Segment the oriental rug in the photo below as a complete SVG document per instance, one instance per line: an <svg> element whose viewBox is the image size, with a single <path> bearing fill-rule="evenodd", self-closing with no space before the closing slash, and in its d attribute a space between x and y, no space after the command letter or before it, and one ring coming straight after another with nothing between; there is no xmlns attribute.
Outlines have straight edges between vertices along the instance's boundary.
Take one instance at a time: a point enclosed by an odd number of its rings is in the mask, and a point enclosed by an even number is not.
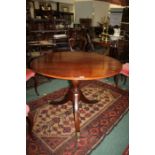
<svg viewBox="0 0 155 155"><path fill-rule="evenodd" d="M49 100L55 100L64 96L68 89L69 88L64 88L29 103L31 111L31 115L33 116L33 135L32 137L27 134L27 155L85 155L90 153L104 138L112 129L119 121L128 110L129 103L128 98L128 92L117 88L113 86L104 83L100 81L83 81L80 86L83 93L88 99L96 99L99 101L94 104L88 104L79 102L80 120L80 136L77 138L75 131L74 123L73 108L72 102L70 101L62 105L53 105L49 104Z"/></svg>
<svg viewBox="0 0 155 155"><path fill-rule="evenodd" d="M125 149L122 155L129 155L129 144Z"/></svg>

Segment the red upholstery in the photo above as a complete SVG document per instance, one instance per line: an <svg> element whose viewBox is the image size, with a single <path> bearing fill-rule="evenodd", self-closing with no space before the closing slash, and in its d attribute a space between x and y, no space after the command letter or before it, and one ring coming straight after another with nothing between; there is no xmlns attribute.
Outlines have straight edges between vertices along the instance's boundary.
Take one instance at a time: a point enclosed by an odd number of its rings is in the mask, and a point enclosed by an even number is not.
<svg viewBox="0 0 155 155"><path fill-rule="evenodd" d="M30 134L32 130L32 124L28 116L30 111L30 107L26 104L26 119L29 125L29 130ZM35 76L35 72L30 69L26 69L26 81ZM35 86L35 90L38 95L37 90Z"/></svg>
<svg viewBox="0 0 155 155"><path fill-rule="evenodd" d="M125 63L125 65L124 63L122 69L120 73L126 76L129 76L129 63Z"/></svg>
<svg viewBox="0 0 155 155"><path fill-rule="evenodd" d="M26 104L26 115L27 117L30 110L29 106Z"/></svg>
<svg viewBox="0 0 155 155"><path fill-rule="evenodd" d="M30 69L26 69L26 81L35 76L35 72Z"/></svg>

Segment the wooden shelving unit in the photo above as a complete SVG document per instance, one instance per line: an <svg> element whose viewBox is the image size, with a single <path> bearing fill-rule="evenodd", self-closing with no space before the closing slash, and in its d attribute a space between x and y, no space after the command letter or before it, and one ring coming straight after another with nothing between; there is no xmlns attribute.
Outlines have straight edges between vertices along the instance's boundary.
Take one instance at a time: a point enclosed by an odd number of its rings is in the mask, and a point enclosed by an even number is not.
<svg viewBox="0 0 155 155"><path fill-rule="evenodd" d="M60 8L60 4L62 4L57 2L52 2L52 3L55 3L56 8L55 10L52 8L51 2L50 2L46 1L38 1L38 8L35 8L35 1L33 0L27 0L27 10L26 8L27 14L27 20L26 24L27 28L26 27L27 33L27 43L28 41L41 40L53 40L53 41L55 44L56 45L54 49L56 49L60 47L66 46L68 42L67 34L68 32L68 28L72 21L74 14L71 12L63 12ZM62 34L67 36L62 38L61 37L55 38L55 35L61 35Z"/></svg>
<svg viewBox="0 0 155 155"><path fill-rule="evenodd" d="M123 9L123 12L121 24L121 34L125 36L126 39L129 39L129 7L127 7Z"/></svg>

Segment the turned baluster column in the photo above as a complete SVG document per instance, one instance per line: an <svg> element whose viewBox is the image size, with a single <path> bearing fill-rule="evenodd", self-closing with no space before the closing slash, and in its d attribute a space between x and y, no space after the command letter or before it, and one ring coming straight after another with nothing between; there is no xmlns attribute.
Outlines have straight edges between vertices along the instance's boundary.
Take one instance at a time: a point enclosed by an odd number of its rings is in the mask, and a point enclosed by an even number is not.
<svg viewBox="0 0 155 155"><path fill-rule="evenodd" d="M79 81L77 80L73 80L75 81L71 81L72 85L72 91L73 99L72 97L73 101L73 106L74 114L75 126L76 132L80 132L80 115L78 110L79 106L79 103L78 103L80 99L79 83Z"/></svg>

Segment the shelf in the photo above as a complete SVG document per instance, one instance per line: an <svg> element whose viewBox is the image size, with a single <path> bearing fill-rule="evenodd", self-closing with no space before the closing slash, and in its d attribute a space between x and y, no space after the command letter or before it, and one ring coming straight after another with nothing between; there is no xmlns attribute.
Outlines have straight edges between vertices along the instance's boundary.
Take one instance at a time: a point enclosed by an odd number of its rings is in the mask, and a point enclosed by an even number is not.
<svg viewBox="0 0 155 155"><path fill-rule="evenodd" d="M57 11L53 11L53 15L55 16L62 15L68 15L70 16L75 15L71 12L67 12Z"/></svg>
<svg viewBox="0 0 155 155"><path fill-rule="evenodd" d="M44 10L36 9L35 11L35 15L38 16L52 16L52 12L54 11L50 10Z"/></svg>
<svg viewBox="0 0 155 155"><path fill-rule="evenodd" d="M129 22L121 22L121 24L129 24Z"/></svg>
<svg viewBox="0 0 155 155"><path fill-rule="evenodd" d="M67 32L67 30L63 29L55 29L51 30L33 30L29 32L36 33L54 33Z"/></svg>
<svg viewBox="0 0 155 155"><path fill-rule="evenodd" d="M29 17L26 24L27 28L27 41L47 39L47 40L52 39L55 46L51 48L53 48L58 49L62 47L68 47L68 39L67 35L68 31L68 24L69 26L72 22L73 20L73 16L74 14L68 9L67 11L69 12L64 12L59 4L63 4L61 3L51 2L56 4L56 8L55 7L51 7L51 10L47 10L46 9L47 5L48 7L49 2L45 1L43 2L38 2L38 7L33 6L34 14L34 16L27 16ZM29 13L30 15L30 8L27 8L27 14ZM27 0L27 7L31 7L33 5L29 5ZM37 44L35 45L32 46L42 46ZM64 34L66 34L66 36L61 35ZM57 10L52 10L54 8ZM30 1L33 2L34 2L34 0ZM43 9L44 6L45 10ZM55 34L55 38L54 36Z"/></svg>
<svg viewBox="0 0 155 155"><path fill-rule="evenodd" d="M35 19L30 19L26 21L28 22L41 23L41 22L44 23L48 23L46 22L50 23L48 22L53 22L53 19L47 19L43 18L45 19L41 19L33 18Z"/></svg>

